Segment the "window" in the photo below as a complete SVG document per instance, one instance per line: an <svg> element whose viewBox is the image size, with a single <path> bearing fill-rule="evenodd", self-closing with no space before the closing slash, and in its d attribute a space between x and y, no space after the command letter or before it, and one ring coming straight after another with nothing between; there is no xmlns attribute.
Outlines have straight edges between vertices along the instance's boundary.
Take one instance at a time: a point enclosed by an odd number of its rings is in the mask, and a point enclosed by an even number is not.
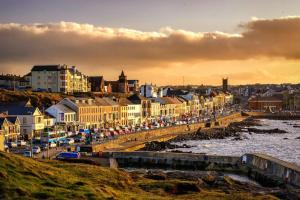
<svg viewBox="0 0 300 200"><path fill-rule="evenodd" d="M41 123L42 122L42 118L41 117L37 117L37 123Z"/></svg>
<svg viewBox="0 0 300 200"><path fill-rule="evenodd" d="M27 120L25 116L23 119L23 124L26 124L27 122Z"/></svg>

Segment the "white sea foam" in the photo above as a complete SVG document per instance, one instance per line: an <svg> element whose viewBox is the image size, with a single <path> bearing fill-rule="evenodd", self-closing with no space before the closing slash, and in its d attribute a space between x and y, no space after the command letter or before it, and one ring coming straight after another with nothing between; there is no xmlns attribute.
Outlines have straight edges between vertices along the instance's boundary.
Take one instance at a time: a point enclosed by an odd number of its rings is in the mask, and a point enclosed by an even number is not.
<svg viewBox="0 0 300 200"><path fill-rule="evenodd" d="M270 120L264 119L260 121L262 122L263 126L254 127L260 129L271 129L278 128L282 130L285 130L289 133L283 134L255 134L243 133L241 134L249 139L238 140L237 141L232 138L220 139L205 140L197 141L186 141L177 144L185 144L195 146L191 148L180 148L176 150L178 150L187 152L191 151L195 153L205 153L213 155L229 155L240 156L246 153L264 153L273 156L282 160L297 164L300 167L300 139L294 139L300 136L300 128L293 127L293 124L300 124L300 120L287 121L275 120Z"/></svg>

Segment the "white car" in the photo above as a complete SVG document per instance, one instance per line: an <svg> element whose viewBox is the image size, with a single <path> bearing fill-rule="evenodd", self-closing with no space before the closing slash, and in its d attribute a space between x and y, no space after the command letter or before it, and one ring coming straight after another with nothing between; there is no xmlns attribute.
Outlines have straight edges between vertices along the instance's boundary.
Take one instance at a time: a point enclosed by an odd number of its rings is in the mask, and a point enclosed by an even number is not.
<svg viewBox="0 0 300 200"><path fill-rule="evenodd" d="M15 142L12 142L8 143L8 145L10 148L14 148L17 147L17 143Z"/></svg>
<svg viewBox="0 0 300 200"><path fill-rule="evenodd" d="M25 146L26 144L26 142L22 140L20 140L17 142L18 146Z"/></svg>
<svg viewBox="0 0 300 200"><path fill-rule="evenodd" d="M49 146L51 148L55 148L57 146L56 143L52 142L51 142Z"/></svg>
<svg viewBox="0 0 300 200"><path fill-rule="evenodd" d="M76 141L72 138L67 138L65 141L66 144L74 144L75 142Z"/></svg>
<svg viewBox="0 0 300 200"><path fill-rule="evenodd" d="M34 154L37 154L41 152L41 151L40 147L36 146L34 146L32 150Z"/></svg>

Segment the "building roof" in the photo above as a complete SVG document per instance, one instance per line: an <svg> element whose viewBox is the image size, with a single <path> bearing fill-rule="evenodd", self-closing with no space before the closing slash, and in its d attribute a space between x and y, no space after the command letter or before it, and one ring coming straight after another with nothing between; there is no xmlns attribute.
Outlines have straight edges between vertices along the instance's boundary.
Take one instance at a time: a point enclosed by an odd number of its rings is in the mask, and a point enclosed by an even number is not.
<svg viewBox="0 0 300 200"><path fill-rule="evenodd" d="M117 102L112 99L107 97L103 97L102 99L106 102L108 102L106 103L112 106L116 106L119 105Z"/></svg>
<svg viewBox="0 0 300 200"><path fill-rule="evenodd" d="M258 101L265 102L282 102L283 100L282 98L274 96L263 96L265 97L259 96L254 96L256 97L252 97L247 101L252 102L260 102Z"/></svg>
<svg viewBox="0 0 300 200"><path fill-rule="evenodd" d="M19 81L28 82L27 79L26 81L24 77L23 79L23 77L12 74L10 74L2 75L4 74L0 75L0 80L11 81Z"/></svg>
<svg viewBox="0 0 300 200"><path fill-rule="evenodd" d="M156 101L160 102L162 104L180 104L183 102L181 101L175 97L159 97L155 99L157 100Z"/></svg>
<svg viewBox="0 0 300 200"><path fill-rule="evenodd" d="M64 105L59 103L59 104L54 105L57 107L57 108L65 113L72 113L76 112L74 111L68 107Z"/></svg>
<svg viewBox="0 0 300 200"><path fill-rule="evenodd" d="M35 112L37 108L27 104L23 104L25 103L23 102L19 103L4 103L0 104L0 112L7 112L9 116L10 115L31 115Z"/></svg>
<svg viewBox="0 0 300 200"><path fill-rule="evenodd" d="M93 81L101 83L103 79L103 76L90 76L87 78L91 81Z"/></svg>
<svg viewBox="0 0 300 200"><path fill-rule="evenodd" d="M33 67L31 71L59 71L60 69L60 65L37 65L33 66Z"/></svg>
<svg viewBox="0 0 300 200"><path fill-rule="evenodd" d="M130 96L129 95L128 100L129 100L134 103L141 103L141 101L149 100L147 98L139 94L134 94Z"/></svg>
<svg viewBox="0 0 300 200"><path fill-rule="evenodd" d="M128 84L135 84L139 82L139 80L127 80Z"/></svg>
<svg viewBox="0 0 300 200"><path fill-rule="evenodd" d="M31 76L33 74L30 72L25 75L23 77L27 76Z"/></svg>
<svg viewBox="0 0 300 200"><path fill-rule="evenodd" d="M82 107L85 106L97 106L97 101L96 103L95 99L89 98L83 98L85 97L80 98L76 97L78 98L67 98L70 100L75 104L78 106Z"/></svg>
<svg viewBox="0 0 300 200"><path fill-rule="evenodd" d="M55 119L55 117L50 114L46 112L44 115L44 119Z"/></svg>
<svg viewBox="0 0 300 200"><path fill-rule="evenodd" d="M0 126L4 125L3 124L6 120L6 118L0 118Z"/></svg>
<svg viewBox="0 0 300 200"><path fill-rule="evenodd" d="M7 116L6 119L10 122L14 124L17 122L18 118L17 116Z"/></svg>
<svg viewBox="0 0 300 200"><path fill-rule="evenodd" d="M96 102L98 106L115 106L119 105L119 104L110 98L106 97L102 97L104 98L95 98Z"/></svg>
<svg viewBox="0 0 300 200"><path fill-rule="evenodd" d="M123 98L119 98L118 103L123 106L129 105L133 104L131 101L126 98L122 97Z"/></svg>
<svg viewBox="0 0 300 200"><path fill-rule="evenodd" d="M125 77L125 76L123 69L120 76Z"/></svg>
<svg viewBox="0 0 300 200"><path fill-rule="evenodd" d="M168 88L167 91L166 95L169 96L175 96L184 95L188 93L189 92L179 89L174 89Z"/></svg>
<svg viewBox="0 0 300 200"><path fill-rule="evenodd" d="M10 124L14 125L14 123L15 125L18 119L18 117L16 116L0 116L0 125L1 125L6 121Z"/></svg>

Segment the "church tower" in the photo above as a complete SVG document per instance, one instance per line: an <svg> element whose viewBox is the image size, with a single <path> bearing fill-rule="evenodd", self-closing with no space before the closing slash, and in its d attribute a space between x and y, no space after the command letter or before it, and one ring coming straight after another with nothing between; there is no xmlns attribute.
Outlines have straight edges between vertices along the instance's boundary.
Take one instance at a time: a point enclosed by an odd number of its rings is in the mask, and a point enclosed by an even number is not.
<svg viewBox="0 0 300 200"><path fill-rule="evenodd" d="M123 93L128 93L129 91L127 77L124 73L123 69L120 76L119 75L118 86L118 92Z"/></svg>

